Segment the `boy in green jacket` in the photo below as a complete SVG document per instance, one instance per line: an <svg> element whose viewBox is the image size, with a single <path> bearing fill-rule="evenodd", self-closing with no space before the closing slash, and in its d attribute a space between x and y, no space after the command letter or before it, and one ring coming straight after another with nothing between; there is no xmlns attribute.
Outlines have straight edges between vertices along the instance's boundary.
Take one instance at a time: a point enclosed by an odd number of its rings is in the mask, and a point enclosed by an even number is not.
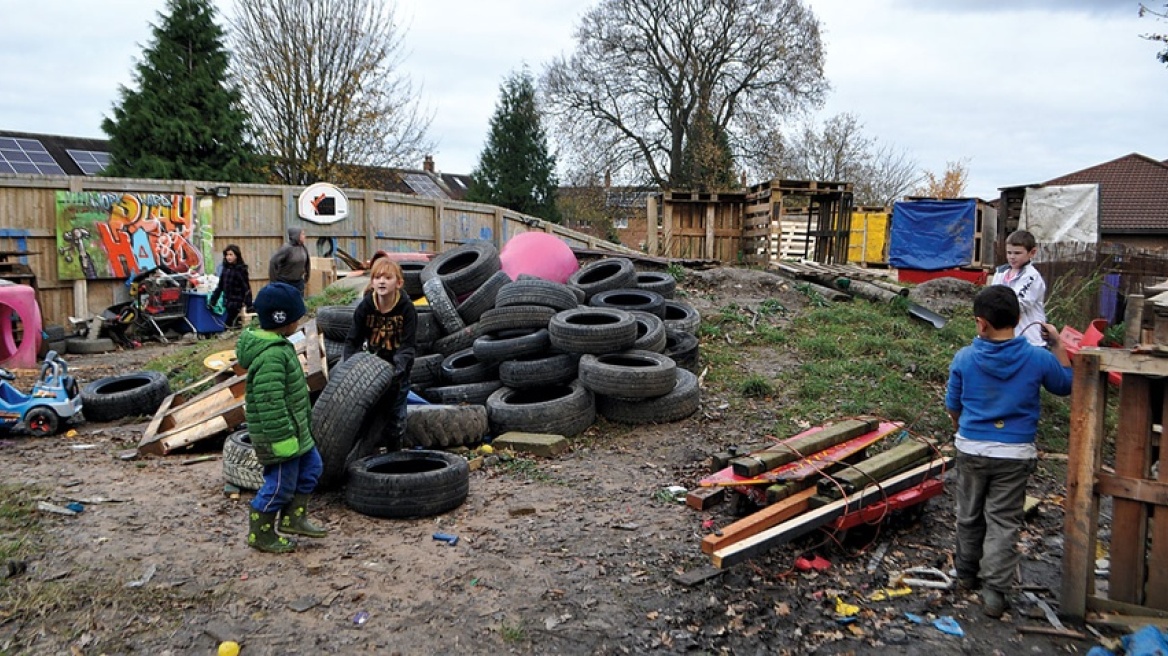
<svg viewBox="0 0 1168 656"><path fill-rule="evenodd" d="M309 495L314 491L323 468L322 460L311 434L310 421L311 405L306 378L293 345L287 337L295 332L306 310L300 291L288 283L274 282L262 288L253 301L261 328L247 327L238 339L236 351L239 364L247 369L245 408L250 437L263 471L264 482L251 503L248 546L268 553L285 553L294 550L296 544L276 532L319 538L327 536L327 531L308 520L306 512Z"/></svg>

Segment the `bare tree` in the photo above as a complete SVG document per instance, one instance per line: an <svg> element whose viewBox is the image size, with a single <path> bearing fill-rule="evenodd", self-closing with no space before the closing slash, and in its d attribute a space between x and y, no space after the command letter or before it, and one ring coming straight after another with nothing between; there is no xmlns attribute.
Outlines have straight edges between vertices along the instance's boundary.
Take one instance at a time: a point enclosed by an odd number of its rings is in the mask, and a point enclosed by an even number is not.
<svg viewBox="0 0 1168 656"><path fill-rule="evenodd" d="M359 183L360 165L385 166L418 161L430 146L425 137L431 118L420 110L418 96L408 77L400 72L403 30L382 0L236 0L232 39L239 82L262 150L272 158L270 166L274 178L288 184L304 184L324 180L346 184Z"/></svg>
<svg viewBox="0 0 1168 656"><path fill-rule="evenodd" d="M823 75L823 54L817 18L798 0L603 0L585 15L577 29L575 53L552 61L542 77L542 87L556 127L555 133L569 166L599 166L630 178L670 187L680 172L688 132L699 112L707 112L716 130L723 131L736 155L742 155L749 128L773 123L820 103L828 86Z"/></svg>
<svg viewBox="0 0 1168 656"><path fill-rule="evenodd" d="M904 195L921 182L922 176L915 161L904 151L883 144L863 133L863 125L854 114L844 113L827 119L821 129L812 122L805 122L797 136L785 140L777 168L768 172L773 177L853 183L855 204L887 206Z"/></svg>

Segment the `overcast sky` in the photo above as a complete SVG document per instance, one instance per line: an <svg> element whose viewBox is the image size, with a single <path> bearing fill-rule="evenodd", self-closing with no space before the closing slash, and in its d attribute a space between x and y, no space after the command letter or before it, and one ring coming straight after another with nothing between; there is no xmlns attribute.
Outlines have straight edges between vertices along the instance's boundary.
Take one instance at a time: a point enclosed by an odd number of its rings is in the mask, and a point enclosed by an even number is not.
<svg viewBox="0 0 1168 656"><path fill-rule="evenodd" d="M1117 0L807 0L822 23L831 93L819 119L847 111L860 117L867 135L910 154L923 168L940 173L949 161L966 161L970 174L969 195L996 199L998 187L1042 181L1134 152L1168 160L1168 68L1156 60L1157 45L1140 38L1141 33L1168 32L1168 23L1137 17L1138 2ZM432 111L436 166L444 172L469 173L477 162L504 77L526 64L536 73L554 56L571 52L573 29L582 13L595 3L582 0L399 0L398 13L408 24L406 70L422 89L422 103ZM0 47L0 129L101 138L100 122L117 98L117 85L126 85L165 0L39 0L0 0L5 33ZM232 0L216 0L222 12L231 13Z"/></svg>

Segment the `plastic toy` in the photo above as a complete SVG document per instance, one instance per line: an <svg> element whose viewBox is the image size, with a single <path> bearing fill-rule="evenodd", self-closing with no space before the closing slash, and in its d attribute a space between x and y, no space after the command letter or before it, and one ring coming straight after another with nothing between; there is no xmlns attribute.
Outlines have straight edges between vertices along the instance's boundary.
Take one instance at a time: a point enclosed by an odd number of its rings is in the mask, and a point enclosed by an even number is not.
<svg viewBox="0 0 1168 656"><path fill-rule="evenodd" d="M22 420L29 432L36 436L47 436L55 434L59 429L63 420L67 420L77 414L82 408L82 401L76 381L68 372L68 365L53 351L49 351L41 365L39 375L30 393L26 395L11 385L9 381L15 380L15 375L6 369L0 367L0 431L8 431Z"/></svg>

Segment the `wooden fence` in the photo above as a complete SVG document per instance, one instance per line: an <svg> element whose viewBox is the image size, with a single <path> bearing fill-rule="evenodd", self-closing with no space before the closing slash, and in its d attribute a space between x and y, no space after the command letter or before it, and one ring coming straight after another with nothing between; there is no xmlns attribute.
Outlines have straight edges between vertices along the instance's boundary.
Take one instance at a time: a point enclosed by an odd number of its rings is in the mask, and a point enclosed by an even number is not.
<svg viewBox="0 0 1168 656"><path fill-rule="evenodd" d="M367 190L344 190L349 202L349 218L325 226L299 219L296 200L303 187L170 181L72 176L0 175L0 252L28 266L34 274L44 324L65 324L69 317L92 317L113 304L129 300L124 276L59 275L62 259L81 252L66 237L68 219L59 208L63 192L100 194L109 200L188 197L202 227L210 214L210 243L188 248L186 263L212 270L226 244L237 244L249 266L254 291L266 283L269 257L285 241L288 228L305 227L311 255L330 257L340 248L362 261L378 250L437 253L470 240L489 240L500 248L511 236L532 230L553 233L571 246L629 254L641 252L506 209L488 205ZM149 221L156 217L145 214L107 223L113 232L138 220ZM70 235L75 241L85 237Z"/></svg>

